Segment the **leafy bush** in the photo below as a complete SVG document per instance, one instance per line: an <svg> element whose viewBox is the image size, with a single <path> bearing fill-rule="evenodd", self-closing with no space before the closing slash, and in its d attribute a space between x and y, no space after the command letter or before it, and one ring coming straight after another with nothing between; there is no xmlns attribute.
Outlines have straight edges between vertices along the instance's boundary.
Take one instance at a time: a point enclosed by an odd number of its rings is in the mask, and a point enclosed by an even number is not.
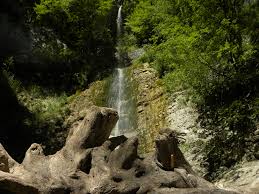
<svg viewBox="0 0 259 194"><path fill-rule="evenodd" d="M26 12L27 25L31 30L32 43L31 41L32 51L14 56L14 66L10 71L26 84L35 84L48 88L53 88L69 92L73 92L84 87L93 81L104 77L111 72L112 68L116 65L115 58L116 21L117 7L115 2L111 0L86 1L82 0L38 0L34 3L24 0L20 4L24 6L24 12Z"/></svg>
<svg viewBox="0 0 259 194"><path fill-rule="evenodd" d="M115 34L114 26L116 19L114 12L116 6L112 0L85 1L79 0L54 1L52 0L41 0L41 3L36 5L35 10L38 18L37 23L53 30L60 41L64 43L68 47L63 51L71 51L75 54L69 59L77 59L82 63L78 66L82 69L87 69L91 77L96 74L97 79L100 73L107 71L106 67L110 68L113 67L114 62L115 44L114 38ZM70 64L69 64L73 70L75 64Z"/></svg>
<svg viewBox="0 0 259 194"><path fill-rule="evenodd" d="M43 89L39 86L35 85L32 85L26 88L23 87L17 95L20 103L28 109L30 113L24 121L24 125L32 132L32 138L35 142L39 142L48 149L45 149L45 153L49 154L54 152L58 150L64 144L65 138L67 132L63 125L65 118L69 115L69 111L67 105L67 96L65 93L57 94L53 91Z"/></svg>
<svg viewBox="0 0 259 194"><path fill-rule="evenodd" d="M66 93L57 93L53 90L45 89L35 84L31 85L25 87L23 83L16 78L15 75L5 70L4 72L13 91L17 97L19 102L26 110L26 112L21 113L20 118L15 118L23 121L19 125L19 127L27 131L31 135L28 138L32 140L32 142L38 142L42 144L47 149L43 150L48 154L52 153L56 151L63 146L66 137L67 129L63 125L65 119L69 114L69 110L67 106L67 97Z"/></svg>
<svg viewBox="0 0 259 194"><path fill-rule="evenodd" d="M187 89L195 102L201 114L200 121L206 129L206 134L211 137L207 143L205 153L210 164L209 169L209 176L215 178L215 173L221 166L230 167L247 155L252 154L248 151L253 146L249 142L255 129L255 125L258 121L257 100L259 92L257 86L259 82L258 37L254 32L259 23L252 18L258 18L259 3L255 1L221 1L213 1L185 0L181 1L171 0L161 1L142 0L137 5L132 14L127 18L126 29L136 37L138 45L144 47L146 52L140 61L149 63L156 68L168 91L172 92Z"/></svg>

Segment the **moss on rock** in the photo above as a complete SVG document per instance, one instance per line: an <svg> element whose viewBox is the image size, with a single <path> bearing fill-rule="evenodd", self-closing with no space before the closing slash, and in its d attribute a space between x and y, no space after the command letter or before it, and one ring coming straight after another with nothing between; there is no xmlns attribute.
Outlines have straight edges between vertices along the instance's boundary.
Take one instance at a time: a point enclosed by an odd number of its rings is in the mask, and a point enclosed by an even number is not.
<svg viewBox="0 0 259 194"><path fill-rule="evenodd" d="M133 65L131 70L132 78L135 83L135 90L134 92L136 96L137 106L137 130L139 134L140 142L140 152L145 153L152 151L154 147L154 138L158 135L159 129L165 127L166 123L165 117L167 104L167 96L162 87L159 83L159 79L155 70L149 67L149 64L145 63L140 65Z"/></svg>

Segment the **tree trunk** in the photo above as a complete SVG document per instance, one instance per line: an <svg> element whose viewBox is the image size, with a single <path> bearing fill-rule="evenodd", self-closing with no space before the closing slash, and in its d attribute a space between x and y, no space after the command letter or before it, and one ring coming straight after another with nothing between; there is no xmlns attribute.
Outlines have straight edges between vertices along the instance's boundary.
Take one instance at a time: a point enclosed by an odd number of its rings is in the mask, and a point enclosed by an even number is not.
<svg viewBox="0 0 259 194"><path fill-rule="evenodd" d="M211 184L195 175L178 147L177 139L171 137L169 133L161 134L164 138L158 137L157 144L157 153L150 153L145 158L141 158L137 153L138 143L138 138L132 138L128 139L123 136L109 138L110 134L118 119L117 112L111 109L106 108L92 107L84 119L77 127L71 129L68 136L64 147L54 155L45 156L43 150L39 144L32 144L28 150L21 165L12 159L2 146L0 146L0 193L35 194L39 193L50 194L65 194L69 193L80 194L124 194L165 193L234 193L227 191L219 190ZM162 148L166 147L167 144L172 147L164 152ZM172 166L171 160L172 154L175 161ZM162 154L166 160L161 159Z"/></svg>

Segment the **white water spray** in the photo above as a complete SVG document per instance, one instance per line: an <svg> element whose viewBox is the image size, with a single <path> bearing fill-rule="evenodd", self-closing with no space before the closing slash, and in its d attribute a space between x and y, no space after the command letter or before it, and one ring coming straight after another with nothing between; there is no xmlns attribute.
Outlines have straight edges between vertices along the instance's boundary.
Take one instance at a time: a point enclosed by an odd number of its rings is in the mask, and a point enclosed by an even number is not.
<svg viewBox="0 0 259 194"><path fill-rule="evenodd" d="M122 94L124 93L123 89L124 89L123 83L124 79L124 74L122 73L124 73L122 68L117 68L116 71L116 73L118 77L118 96L116 102L116 103L118 114L120 118L115 127L114 134L116 136L120 135L119 127L121 127L118 125L121 125L122 117Z"/></svg>
<svg viewBox="0 0 259 194"><path fill-rule="evenodd" d="M109 93L108 104L108 106L117 110L118 111L119 119L112 133L113 136L124 135L128 134L129 137L135 127L134 126L134 119L132 119L133 105L132 97L129 92L129 83L125 75L126 74L126 70L121 63L121 57L119 53L117 53L117 58L120 65L120 67L115 69L113 79ZM120 6L118 11L117 20L117 38L118 36L118 39L122 32L122 6Z"/></svg>
<svg viewBox="0 0 259 194"><path fill-rule="evenodd" d="M121 5L118 10L117 19L117 36L120 36L121 34L122 20L122 5Z"/></svg>

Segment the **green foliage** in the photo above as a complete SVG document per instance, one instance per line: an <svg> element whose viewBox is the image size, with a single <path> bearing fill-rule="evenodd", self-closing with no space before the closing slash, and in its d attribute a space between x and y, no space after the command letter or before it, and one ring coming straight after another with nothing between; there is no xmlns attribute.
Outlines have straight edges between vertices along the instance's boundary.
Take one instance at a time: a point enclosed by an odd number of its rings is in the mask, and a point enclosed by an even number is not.
<svg viewBox="0 0 259 194"><path fill-rule="evenodd" d="M59 0L55 1L49 0L42 0L39 5L38 3L35 9L36 13L39 15L43 15L58 11L61 9L65 10L63 11L68 11L68 7L72 0Z"/></svg>
<svg viewBox="0 0 259 194"><path fill-rule="evenodd" d="M136 6L139 2L139 0L124 0L122 4L123 6L123 13L125 17L129 16L134 10Z"/></svg>
<svg viewBox="0 0 259 194"><path fill-rule="evenodd" d="M109 34L110 29L108 28L110 24L108 23L110 15L109 15L113 7L113 4L111 0L88 1L80 0L67 0L65 1L41 0L41 3L36 5L35 9L40 24L44 25L55 30L57 34L61 41L68 45L69 48L75 49L79 51L84 52L84 54L91 54L87 52L94 52L95 47L99 48L101 43L96 45L93 43L100 41L104 42L111 41L111 34Z"/></svg>
<svg viewBox="0 0 259 194"><path fill-rule="evenodd" d="M46 87L61 88L61 90L72 91L83 88L92 81L104 76L109 73L115 64L115 46L116 18L117 6L113 0L98 0L94 1L84 0L41 0L33 2L25 0L21 2L25 11L30 12L27 16L27 21L32 29L33 41L33 50L28 60L15 60L14 68L10 70L22 80L26 82L36 83Z"/></svg>
<svg viewBox="0 0 259 194"><path fill-rule="evenodd" d="M136 40L136 39L134 35L125 33L120 39L119 41L119 45L117 49L117 51L122 53L125 52L131 52L136 50L137 49Z"/></svg>
<svg viewBox="0 0 259 194"><path fill-rule="evenodd" d="M132 14L129 18L130 22L130 24L126 23L126 25L130 25L131 30L133 31L137 38L138 42L139 45L144 43L148 43L149 42L149 38L152 32L152 30L153 24L151 20L153 13L153 8L150 3L151 2L140 2Z"/></svg>
<svg viewBox="0 0 259 194"><path fill-rule="evenodd" d="M5 70L3 72L6 77L8 78L8 82L13 91L16 93L20 91L22 86L21 87L22 83L18 80L14 78L16 77L11 73Z"/></svg>
<svg viewBox="0 0 259 194"><path fill-rule="evenodd" d="M27 110L24 111L18 116L22 118L14 118L20 120L19 127L26 131L30 137L26 137L32 140L32 142L40 142L45 148L45 153L49 154L53 153L62 147L64 144L67 132L63 124L66 118L69 114L69 110L67 104L67 97L66 93L58 93L53 90L45 89L40 86L35 84L26 86L12 73L6 70L2 71L6 77L11 88L15 96L17 96L20 106ZM9 62L11 64L12 58L6 59L5 66Z"/></svg>
<svg viewBox="0 0 259 194"><path fill-rule="evenodd" d="M53 153L59 149L64 145L65 137L67 132L63 125L65 119L69 114L69 110L67 106L67 95L64 93L60 94L56 94L54 91L44 90L39 86L35 85L31 85L30 87L26 88L22 88L20 92L17 95L20 103L28 109L31 115L24 120L24 124L26 128L32 131L32 137L33 141L37 142L41 142L46 149L44 149L45 153L49 154Z"/></svg>
<svg viewBox="0 0 259 194"><path fill-rule="evenodd" d="M175 0L142 0L137 5L132 14L127 18L126 27L127 31L136 37L138 45L144 47L146 52L140 61L149 63L156 68L165 85L169 92L187 89L200 110L202 123L211 137L206 146L207 159L210 163L209 170L211 176L215 177L213 173L223 166L229 167L241 159L251 147L247 142L247 138L249 138L255 129L255 123L258 122L257 99L259 93L258 88L259 79L258 52L258 33L254 33L258 27L258 20L253 18L258 18L259 3L256 1L244 1L240 0L236 1L188 0L179 1Z"/></svg>

